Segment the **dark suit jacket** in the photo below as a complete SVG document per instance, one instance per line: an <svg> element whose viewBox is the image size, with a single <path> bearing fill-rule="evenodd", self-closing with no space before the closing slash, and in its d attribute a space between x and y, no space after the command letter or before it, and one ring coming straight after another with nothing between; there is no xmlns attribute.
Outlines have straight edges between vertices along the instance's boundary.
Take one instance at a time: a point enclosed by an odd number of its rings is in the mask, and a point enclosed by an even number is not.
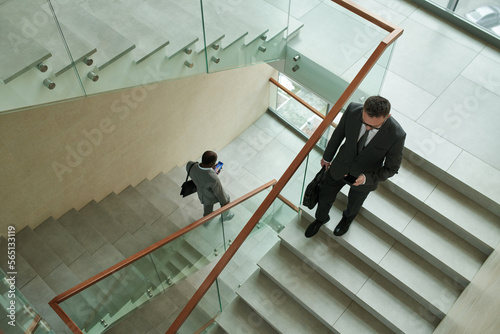
<svg viewBox="0 0 500 334"><path fill-rule="evenodd" d="M383 181L397 173L401 164L406 133L399 124L393 117L389 117L374 137L364 148L358 156L357 151L357 142L362 122L362 115L363 105L358 103L351 103L347 108L329 141L325 150L323 157L324 161L333 161L329 171L332 178L336 180L342 179L344 175L349 173L357 177L361 174L365 174L366 180L365 185L359 187L368 190L374 190L377 186L378 182Z"/></svg>

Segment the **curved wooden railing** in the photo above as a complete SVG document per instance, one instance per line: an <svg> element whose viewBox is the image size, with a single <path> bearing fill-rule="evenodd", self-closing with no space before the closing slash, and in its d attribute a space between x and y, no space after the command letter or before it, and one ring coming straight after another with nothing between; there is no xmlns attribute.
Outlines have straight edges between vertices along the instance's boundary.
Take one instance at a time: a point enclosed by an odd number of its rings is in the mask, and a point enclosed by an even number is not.
<svg viewBox="0 0 500 334"><path fill-rule="evenodd" d="M392 24L384 20L378 16L367 11L349 0L331 0L336 3L383 29L390 33L378 44L374 51L320 124L270 192L228 249L223 255L206 278L167 331L166 334L175 334L182 325L229 262L265 213L275 200L288 182L300 166L306 157L320 139L323 133L332 122L354 92L388 47L403 33L403 29Z"/></svg>
<svg viewBox="0 0 500 334"><path fill-rule="evenodd" d="M265 190L275 185L277 181L272 180L248 193L244 195L198 220L167 237L155 243L141 251L133 255L76 286L60 294L52 299L49 304L70 329L76 334L84 334L81 330L64 311L59 304L72 297L109 276L115 273L169 243L195 229L226 211L238 205Z"/></svg>

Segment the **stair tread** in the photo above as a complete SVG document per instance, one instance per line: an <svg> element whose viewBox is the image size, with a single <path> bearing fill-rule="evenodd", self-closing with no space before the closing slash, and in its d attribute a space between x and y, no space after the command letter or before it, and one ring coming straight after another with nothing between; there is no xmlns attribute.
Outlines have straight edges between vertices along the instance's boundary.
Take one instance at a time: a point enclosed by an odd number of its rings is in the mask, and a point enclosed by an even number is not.
<svg viewBox="0 0 500 334"><path fill-rule="evenodd" d="M34 230L37 234L53 251L67 265L71 264L75 260L85 252L85 249L75 240L71 234L52 217L50 217L37 227Z"/></svg>
<svg viewBox="0 0 500 334"><path fill-rule="evenodd" d="M16 286L19 290L23 287L37 275L35 271L26 261L21 254L17 253L15 260L15 270L17 273L16 282ZM3 254L8 254L8 240L4 236L0 236L0 252ZM0 259L0 269L6 273L11 272L8 265L8 260L7 256L2 256Z"/></svg>
<svg viewBox="0 0 500 334"><path fill-rule="evenodd" d="M340 320L352 303L351 299L322 276L292 253L281 245L275 245L258 264L262 271L288 293L293 295L296 300L328 326L331 330L344 333L339 329L337 329L337 322L340 322L344 331L346 319ZM358 329L363 328L363 333L387 333L389 330L381 323L365 311L361 309L357 310L358 317L357 322L363 323L355 325Z"/></svg>
<svg viewBox="0 0 500 334"><path fill-rule="evenodd" d="M246 280L236 292L246 302L262 317L274 328L280 332L285 333L329 333L329 329L313 316L305 311L304 308L297 303L268 278L258 270Z"/></svg>
<svg viewBox="0 0 500 334"><path fill-rule="evenodd" d="M203 30L201 24L202 19L201 14L201 9L198 5L198 11L192 12L191 13L184 9L185 3L180 6L178 2L172 2L164 0L147 0L148 4L161 12L163 17L171 22L175 22L181 26L190 34L199 37L199 41L195 43L195 52L200 53L206 48L203 42L202 43L203 37L207 46L209 46L220 40L224 37L224 33L219 28L215 27L205 30L205 35L203 34ZM193 25L192 22L199 22L199 25ZM188 0L193 1L195 0Z"/></svg>
<svg viewBox="0 0 500 334"><path fill-rule="evenodd" d="M226 333L233 333L235 328L241 329L241 333L249 333L272 334L279 333L274 329L256 313L238 296L234 301L224 308L222 312L216 320L216 321Z"/></svg>
<svg viewBox="0 0 500 334"><path fill-rule="evenodd" d="M432 333L438 324L440 319L416 304L408 295L399 292L395 286L385 279L379 274L375 272L358 293L357 296L370 307L377 310L383 316L400 330L406 333Z"/></svg>
<svg viewBox="0 0 500 334"><path fill-rule="evenodd" d="M49 301L56 296L56 295L43 280L40 276L37 276L21 289L21 293L26 297L41 316L43 318L47 321L54 331L56 333L67 334L71 334L72 332L50 306L47 301Z"/></svg>
<svg viewBox="0 0 500 334"><path fill-rule="evenodd" d="M12 42L9 38L7 33L2 33L0 39L0 49L2 49L2 53L0 55L0 79L6 84L8 83L45 60L51 57L51 53L44 47L34 40L32 40L28 43L17 43L17 51L12 46ZM3 15L0 21L0 31L5 32L10 32L18 36L22 36L23 35L18 28L4 20ZM2 9L5 5L3 3Z"/></svg>
<svg viewBox="0 0 500 334"><path fill-rule="evenodd" d="M363 215L374 215L396 233L401 235L410 240L414 245L409 244L408 246L413 249L423 257L440 267L447 267L447 273L456 273L465 279L460 281L464 284L471 279L484 261L485 257L478 249L442 225L411 206L403 200L392 193L388 189L380 188L368 197L363 207Z"/></svg>
<svg viewBox="0 0 500 334"><path fill-rule="evenodd" d="M139 228L145 224L145 221L133 210L115 193L113 192L100 201L99 204L117 221L129 232L132 233L136 232Z"/></svg>
<svg viewBox="0 0 500 334"><path fill-rule="evenodd" d="M442 312L442 318L447 313L458 298L463 289L455 282L439 270L399 243L396 243L379 265L386 270L397 279L407 286L425 301L433 305Z"/></svg>
<svg viewBox="0 0 500 334"><path fill-rule="evenodd" d="M151 182L154 185L159 189L172 201L181 209L186 207L190 203L194 200L198 200L196 193L190 196L184 197L180 196L180 192L181 186L175 182L164 173L160 173L152 179Z"/></svg>
<svg viewBox="0 0 500 334"><path fill-rule="evenodd" d="M57 220L91 255L107 241L92 225L86 223L86 222L75 209L72 209Z"/></svg>
<svg viewBox="0 0 500 334"><path fill-rule="evenodd" d="M487 256L479 250L460 237L452 233L444 227L438 224L430 218L419 212L405 229L402 234L413 242L418 245L428 253L434 257L470 282L485 261Z"/></svg>
<svg viewBox="0 0 500 334"><path fill-rule="evenodd" d="M128 52L135 48L135 44L121 34L77 4L69 2L58 2L58 18L61 23L65 25L87 42L98 50L93 57L97 67L101 70Z"/></svg>
<svg viewBox="0 0 500 334"><path fill-rule="evenodd" d="M169 58L174 56L199 40L199 37L188 32L180 25L176 24L175 21L165 19L163 12L160 12L160 16L158 10L152 7L146 2L139 2L132 0L119 0L120 6L126 7L128 12L134 12L141 20L145 24L156 30L170 42L166 47L166 53Z"/></svg>
<svg viewBox="0 0 500 334"><path fill-rule="evenodd" d="M150 181L151 180L144 180L135 187L139 193L151 203L160 211L167 216L169 215L178 208L177 204L172 200Z"/></svg>
<svg viewBox="0 0 500 334"><path fill-rule="evenodd" d="M297 217L297 223L291 223L279 234L287 247L292 247L292 252L308 261L317 267L319 271L345 293L359 303L366 304L371 309L370 313L390 328L406 332L425 333L431 332L438 323L438 318L421 306L405 293L363 263L358 264L358 268L364 268L364 273L360 275L360 271L356 272L347 266L341 267L337 264L333 266L333 255L342 257L344 262L348 259L350 264L360 260L336 244L335 240L321 232L313 238L307 239L303 235L308 223L305 219ZM342 276L348 267L350 271L350 281ZM361 286L352 284L353 279L357 279L361 282ZM379 303L379 300L392 298L392 302ZM421 326L417 329L411 326L417 323ZM407 318L412 320L406 322Z"/></svg>
<svg viewBox="0 0 500 334"><path fill-rule="evenodd" d="M217 26L217 28L224 32L225 36L221 41L221 45L224 49L228 47L238 40L244 37L248 32L243 22L234 16L230 7L220 2L203 2L203 17L206 28L206 30L210 30L213 26ZM184 9L191 13L200 13L200 6L199 2L191 1L186 1L182 4Z"/></svg>
<svg viewBox="0 0 500 334"><path fill-rule="evenodd" d="M108 214L106 210L101 207L98 203L93 200L79 210L80 217L85 221L87 225L93 226L104 238L111 243L113 243L121 237L126 231L112 216Z"/></svg>
<svg viewBox="0 0 500 334"><path fill-rule="evenodd" d="M443 317L458 297L462 289L458 289L457 285L453 280L440 270L432 265L424 259L397 242L373 224L359 215L350 227L349 232L340 238L335 239L359 257L363 259L376 270L383 269L382 274L405 291L416 297L425 305L433 305L435 313ZM342 212L339 208L334 206L330 211L330 215L335 217L334 222L341 218ZM377 252L375 247L369 245L378 245L383 238L387 241L382 245L385 252L378 252L379 256L374 256ZM332 237L336 224L327 224L324 229ZM441 300L437 296L445 292L448 298Z"/></svg>
<svg viewBox="0 0 500 334"><path fill-rule="evenodd" d="M500 218L483 208L455 190L441 182L425 202L425 203L436 210L461 228L493 249L500 243Z"/></svg>
<svg viewBox="0 0 500 334"><path fill-rule="evenodd" d="M36 272L43 278L45 277L62 263L61 259L40 239L32 229L28 227L26 227L16 234L16 245L17 251Z"/></svg>
<svg viewBox="0 0 500 334"><path fill-rule="evenodd" d="M373 272L373 269L368 266L341 246L334 240L324 233L319 233L313 238L304 238L304 232L309 223L305 221L303 222L299 216L293 222L289 223L285 229L279 235L285 246L306 262L317 265L322 272L327 273L332 272L335 280L345 287L344 293L349 292L354 294L361 289ZM301 253L299 254L289 248L291 247Z"/></svg>
<svg viewBox="0 0 500 334"><path fill-rule="evenodd" d="M135 12L131 12L114 2L104 2L97 0L87 0L80 5L86 10L95 15L104 22L113 28L136 45L136 46L131 52L136 63L140 62L167 45L168 41L165 37L160 35L154 30L140 21L136 19Z"/></svg>
<svg viewBox="0 0 500 334"><path fill-rule="evenodd" d="M121 199L144 220L146 224L150 224L157 220L162 214L158 209L140 194L138 190L131 186L129 186L122 191L118 195Z"/></svg>

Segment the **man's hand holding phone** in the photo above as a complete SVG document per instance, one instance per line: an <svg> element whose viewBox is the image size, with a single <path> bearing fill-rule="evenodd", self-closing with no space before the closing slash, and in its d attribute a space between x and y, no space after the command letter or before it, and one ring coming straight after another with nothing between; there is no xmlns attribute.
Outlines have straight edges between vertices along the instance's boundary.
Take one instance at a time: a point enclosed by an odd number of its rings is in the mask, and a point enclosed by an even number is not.
<svg viewBox="0 0 500 334"><path fill-rule="evenodd" d="M355 186L363 185L365 183L366 179L364 174L360 174L357 178L354 176L350 174L346 174L343 179L347 184Z"/></svg>

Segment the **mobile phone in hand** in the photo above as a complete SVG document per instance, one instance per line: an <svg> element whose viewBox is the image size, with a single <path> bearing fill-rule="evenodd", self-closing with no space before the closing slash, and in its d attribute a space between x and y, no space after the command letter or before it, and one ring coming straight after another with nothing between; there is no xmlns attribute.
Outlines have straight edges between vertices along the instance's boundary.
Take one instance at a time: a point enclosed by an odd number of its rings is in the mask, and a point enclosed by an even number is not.
<svg viewBox="0 0 500 334"><path fill-rule="evenodd" d="M219 161L214 167L214 171L218 174L219 174L222 168L223 164L223 162Z"/></svg>
<svg viewBox="0 0 500 334"><path fill-rule="evenodd" d="M351 185L355 183L357 179L358 178L350 174L349 174L347 175L342 179L346 182L346 183Z"/></svg>

